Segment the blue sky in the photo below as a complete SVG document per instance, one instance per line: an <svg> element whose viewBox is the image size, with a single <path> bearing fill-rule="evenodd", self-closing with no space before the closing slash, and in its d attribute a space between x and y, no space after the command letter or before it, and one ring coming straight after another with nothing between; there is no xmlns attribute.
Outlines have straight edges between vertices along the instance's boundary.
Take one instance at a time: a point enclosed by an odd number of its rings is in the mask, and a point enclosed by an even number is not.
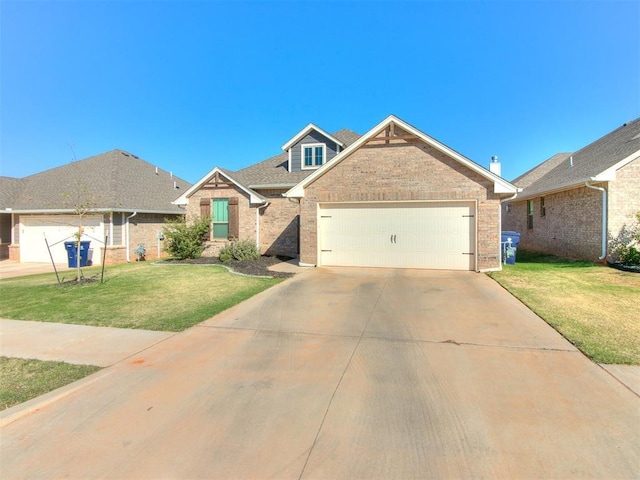
<svg viewBox="0 0 640 480"><path fill-rule="evenodd" d="M4 1L0 3L1 83L0 175L21 177L68 163L75 157L81 159L120 147L193 183L216 165L235 170L280 153L282 145L311 121L330 133L345 127L363 134L391 113L478 163L487 166L492 155L500 156L504 177L510 180L559 151L574 151L640 115L640 1L498 1L494 2L252 1L146 1Z"/></svg>

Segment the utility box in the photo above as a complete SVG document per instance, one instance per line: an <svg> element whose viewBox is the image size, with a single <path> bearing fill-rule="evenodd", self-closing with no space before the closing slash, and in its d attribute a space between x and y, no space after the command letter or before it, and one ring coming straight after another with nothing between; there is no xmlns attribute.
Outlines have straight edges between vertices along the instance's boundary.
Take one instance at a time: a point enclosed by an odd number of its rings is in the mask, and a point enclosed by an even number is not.
<svg viewBox="0 0 640 480"><path fill-rule="evenodd" d="M67 252L68 264L68 268L77 268L78 264L77 263L77 243L74 241L68 241L64 242L65 248ZM88 260L88 253L89 249L90 241L80 241L80 267L86 267Z"/></svg>

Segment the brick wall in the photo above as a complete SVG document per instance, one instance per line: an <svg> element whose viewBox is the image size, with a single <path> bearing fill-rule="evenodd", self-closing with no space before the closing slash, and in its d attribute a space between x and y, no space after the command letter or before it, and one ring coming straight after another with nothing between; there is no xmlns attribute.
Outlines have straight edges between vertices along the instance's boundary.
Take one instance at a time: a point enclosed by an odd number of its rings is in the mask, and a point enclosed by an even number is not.
<svg viewBox="0 0 640 480"><path fill-rule="evenodd" d="M545 216L541 215L541 197L533 198L533 229L527 229L527 200L509 202L509 210L503 205L503 229L521 232L520 247L535 251L546 252L569 258L595 260L601 255L601 213L602 209L601 192L584 187L581 187L545 196Z"/></svg>
<svg viewBox="0 0 640 480"><path fill-rule="evenodd" d="M176 216L155 214L139 214L130 219L129 231L130 233L129 245L130 251L130 261L136 261L136 256L135 251L139 244L144 244L146 249L146 253L145 257L148 262L169 256L164 250L164 240L160 240L160 251L158 254L158 240L157 236L158 232L163 230L165 225L165 218L177 218ZM113 259L120 259L124 253L114 247L111 253ZM126 247L125 245L124 258L126 262Z"/></svg>
<svg viewBox="0 0 640 480"><path fill-rule="evenodd" d="M527 229L527 200L509 202L509 210L503 205L503 230L521 231L521 247L532 250L551 253L563 257L596 261L601 254L602 230L601 222L602 202L602 193L584 186L565 191L544 196L546 215L541 217L541 197L533 198L534 209L533 229ZM616 172L616 181L594 185L607 188L608 202L608 215L607 228L609 238L614 238L620 234L624 226L631 226L634 213L640 211L640 159L636 159Z"/></svg>
<svg viewBox="0 0 640 480"><path fill-rule="evenodd" d="M609 183L608 229L609 235L613 238L619 236L625 226L628 228L634 223L636 212L640 211L640 159L636 159L616 172L616 180Z"/></svg>
<svg viewBox="0 0 640 480"><path fill-rule="evenodd" d="M305 196L301 201L301 220L300 224L301 246L301 263L317 264L317 226L316 207L319 202L340 202L430 200L474 200L478 202L477 231L477 262L480 270L500 267L499 199L493 195L493 183L428 145L416 142L407 144L369 145L362 147L305 189Z"/></svg>
<svg viewBox="0 0 640 480"><path fill-rule="evenodd" d="M255 208L251 207L248 195L243 191L234 185L226 186L223 185L205 184L201 189L197 191L190 197L186 210L187 221L200 218L200 199L223 198L227 198L238 197L239 239L250 239L255 241L256 236L255 219ZM210 241L206 242L203 256L217 256L221 248L230 242L228 240L218 239L213 240L213 232L211 228L210 235Z"/></svg>
<svg viewBox="0 0 640 480"><path fill-rule="evenodd" d="M268 190L259 192L268 198L269 204L267 207L260 210L260 241L261 253L268 255L279 255L292 257L296 257L298 253L298 216L300 207L297 201L293 199L282 198L282 194L287 190Z"/></svg>
<svg viewBox="0 0 640 480"><path fill-rule="evenodd" d="M269 189L258 192L269 200L269 205L259 209L260 220L260 248L261 254L270 255L280 255L293 257L297 255L298 228L297 221L299 208L298 204L282 197L283 189ZM247 194L235 186L222 186L206 185L191 196L186 211L187 219L200 218L200 198L222 198L239 197L239 238L256 240L256 209L261 205L251 205ZM211 240L205 244L204 256L217 256L221 248L229 242L224 240Z"/></svg>

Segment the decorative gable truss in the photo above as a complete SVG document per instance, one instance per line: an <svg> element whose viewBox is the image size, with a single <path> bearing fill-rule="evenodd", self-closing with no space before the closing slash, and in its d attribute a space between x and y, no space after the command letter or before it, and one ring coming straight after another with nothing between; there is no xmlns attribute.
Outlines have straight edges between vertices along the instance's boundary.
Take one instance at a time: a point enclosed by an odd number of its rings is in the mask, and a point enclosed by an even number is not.
<svg viewBox="0 0 640 480"><path fill-rule="evenodd" d="M250 219L245 215L248 208L265 206L269 203L266 198L234 179L228 172L216 167L206 175L173 203L183 206L187 211L187 216L198 216L211 219L210 231L205 240L222 240L235 239L254 235L253 226ZM245 227L241 227L242 215L244 215ZM249 202L241 204L241 198L246 198ZM241 214L242 208L245 213Z"/></svg>
<svg viewBox="0 0 640 480"><path fill-rule="evenodd" d="M178 205L186 206L189 202L189 198L196 192L202 189L213 188L223 188L236 187L248 195L251 204L262 205L268 203L266 198L234 179L230 174L217 166L202 178L182 195L172 203Z"/></svg>
<svg viewBox="0 0 640 480"><path fill-rule="evenodd" d="M488 179L493 183L494 193L499 194L517 194L517 188L499 176L477 164L400 119L391 115L385 119L337 155L333 161L325 164L285 193L285 197L300 198L304 197L305 188L327 172L335 167L359 149L364 148L368 145L385 145L402 144L410 142L421 141L441 152L480 175Z"/></svg>

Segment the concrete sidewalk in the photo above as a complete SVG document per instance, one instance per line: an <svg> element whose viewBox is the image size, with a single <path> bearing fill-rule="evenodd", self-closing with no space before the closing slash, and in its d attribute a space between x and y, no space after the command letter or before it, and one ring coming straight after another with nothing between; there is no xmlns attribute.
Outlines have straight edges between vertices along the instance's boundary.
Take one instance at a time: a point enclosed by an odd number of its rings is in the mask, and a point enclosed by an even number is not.
<svg viewBox="0 0 640 480"><path fill-rule="evenodd" d="M73 364L83 364L103 367L110 366L147 349L175 335L175 332L164 332L104 327L98 327L30 321L0 319L0 355L9 357L38 359L48 361L62 361Z"/></svg>

